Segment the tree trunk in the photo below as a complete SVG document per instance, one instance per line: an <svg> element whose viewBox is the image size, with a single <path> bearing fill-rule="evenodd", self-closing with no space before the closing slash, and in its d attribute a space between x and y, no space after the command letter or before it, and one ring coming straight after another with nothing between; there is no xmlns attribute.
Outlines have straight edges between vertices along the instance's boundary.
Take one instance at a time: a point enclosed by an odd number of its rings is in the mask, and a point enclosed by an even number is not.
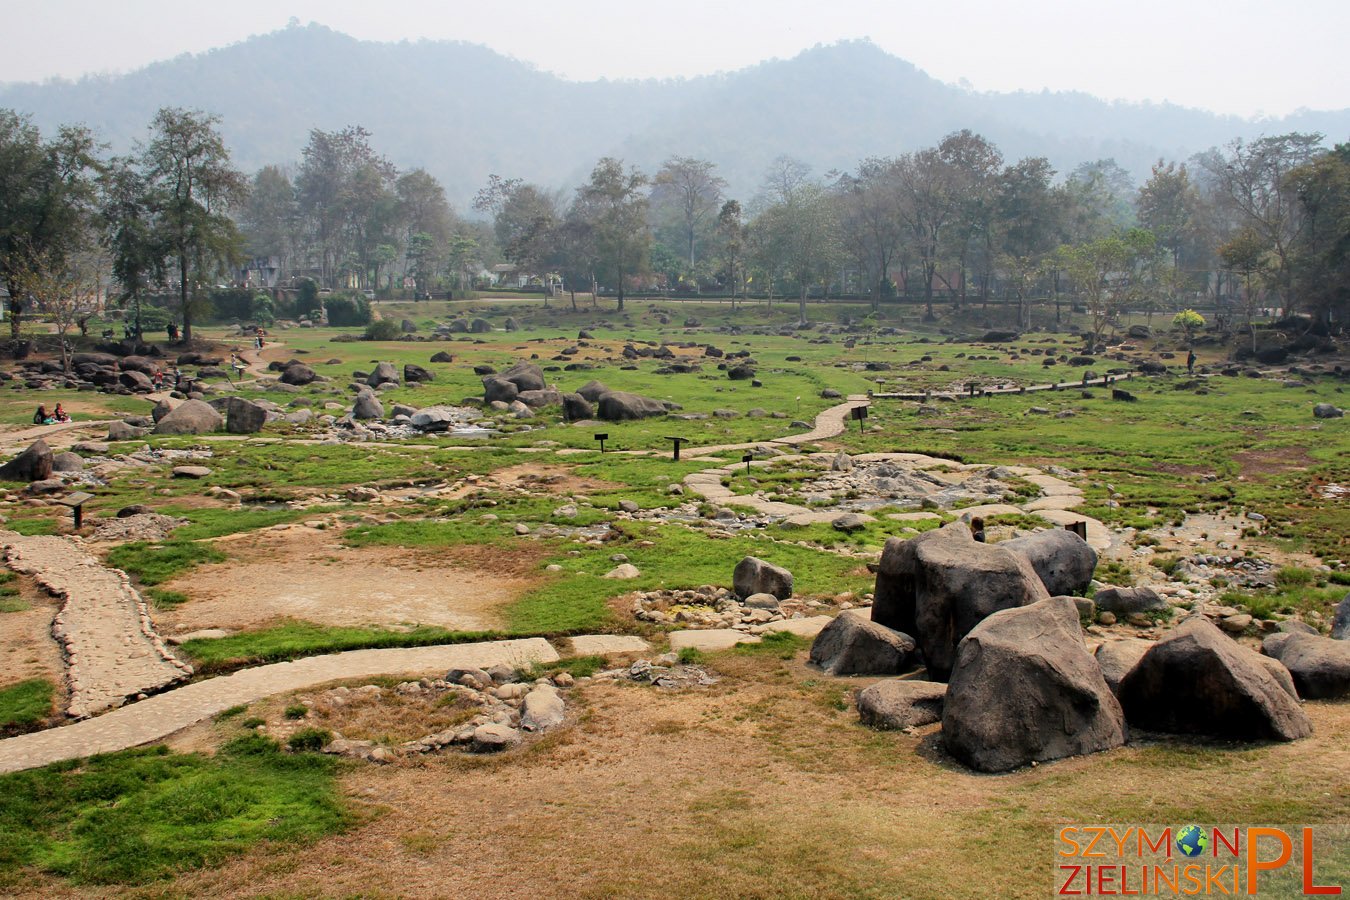
<svg viewBox="0 0 1350 900"><path fill-rule="evenodd" d="M807 324L807 300L808 288L805 282L803 282L800 289L799 306L799 324Z"/></svg>
<svg viewBox="0 0 1350 900"><path fill-rule="evenodd" d="M181 344L188 345L191 341L191 318L188 299L188 285L187 281L188 263L186 253L180 251L179 258L180 280L180 302L182 314L183 328L181 339Z"/></svg>

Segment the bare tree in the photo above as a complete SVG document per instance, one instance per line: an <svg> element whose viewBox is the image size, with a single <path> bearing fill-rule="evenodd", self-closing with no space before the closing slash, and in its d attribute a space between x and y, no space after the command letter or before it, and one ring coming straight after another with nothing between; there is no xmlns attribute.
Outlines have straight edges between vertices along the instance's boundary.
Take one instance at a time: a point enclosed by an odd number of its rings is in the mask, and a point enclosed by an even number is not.
<svg viewBox="0 0 1350 900"><path fill-rule="evenodd" d="M682 229L682 237L690 271L693 275L696 265L696 246L699 235L715 218L727 182L713 172L717 165L711 162L683 156L673 156L665 161L653 180L652 203L657 208L670 207L678 214Z"/></svg>

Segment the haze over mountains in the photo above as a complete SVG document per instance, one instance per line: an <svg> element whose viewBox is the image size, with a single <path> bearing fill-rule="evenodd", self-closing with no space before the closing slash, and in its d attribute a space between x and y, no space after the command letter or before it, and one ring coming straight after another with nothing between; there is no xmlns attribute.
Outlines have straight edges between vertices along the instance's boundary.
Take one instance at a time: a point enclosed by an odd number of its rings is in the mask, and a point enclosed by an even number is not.
<svg viewBox="0 0 1350 900"><path fill-rule="evenodd" d="M371 144L402 169L421 166L439 178L461 211L490 173L523 178L551 188L570 188L581 182L599 157L613 154L652 173L672 153L713 160L730 183L729 196L749 200L772 159L784 153L808 162L816 173L853 168L865 156L892 155L934 144L949 132L968 127L995 142L1008 160L1043 154L1063 173L1083 161L1112 157L1141 180L1158 156L1179 160L1237 137L1319 130L1332 142L1350 139L1350 109L1254 121L1170 105L1110 103L1079 93L977 93L938 81L864 40L814 48L790 60L770 61L721 75L674 81L569 82L480 46L456 42L374 43L312 25L284 29L203 54L182 56L124 75L0 86L0 105L32 114L45 133L64 123L87 123L116 153L130 150L160 106L175 105L215 112L237 165L245 170L297 161L311 129L335 130L358 123L373 133ZM661 52L659 30L653 32L654 52Z"/></svg>

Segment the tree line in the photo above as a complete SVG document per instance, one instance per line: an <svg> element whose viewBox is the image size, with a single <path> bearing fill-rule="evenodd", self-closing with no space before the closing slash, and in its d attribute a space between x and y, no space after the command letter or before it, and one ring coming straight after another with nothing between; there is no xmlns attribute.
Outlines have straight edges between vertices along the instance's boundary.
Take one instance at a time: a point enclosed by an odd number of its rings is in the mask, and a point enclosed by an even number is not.
<svg viewBox="0 0 1350 900"><path fill-rule="evenodd" d="M1141 186L1110 158L1081 165L1061 178L1044 156L1007 161L995 144L965 129L930 148L861 160L853 171L815 175L805 163L784 155L771 163L754 197L731 199L713 161L674 155L650 175L611 157L600 159L585 182L570 193L494 174L473 201L478 220L457 215L439 182L422 168L401 172L372 146L370 133L359 127L312 132L299 160L245 175L233 167L213 116L168 107L157 114L136 154L108 159L87 129L68 126L46 140L24 115L0 109L0 277L8 289L13 335L25 310L38 306L61 323L105 284L132 310L148 295L171 290L185 340L211 286L235 282L247 257L272 260L285 276L309 277L320 286L394 292L471 287L488 267L504 261L549 292L560 282L573 292L612 292L620 306L635 287L732 298L795 296L804 321L809 297L845 294L868 297L875 307L895 297L915 301L931 319L940 300L956 305L1002 303L1026 326L1034 300L1074 303L1088 310L1095 337L1121 309L1178 309L1202 298L1249 321L1264 307L1306 312L1321 323L1344 320L1350 288L1350 143L1325 149L1321 135L1293 133L1217 147L1183 162L1159 160Z"/></svg>

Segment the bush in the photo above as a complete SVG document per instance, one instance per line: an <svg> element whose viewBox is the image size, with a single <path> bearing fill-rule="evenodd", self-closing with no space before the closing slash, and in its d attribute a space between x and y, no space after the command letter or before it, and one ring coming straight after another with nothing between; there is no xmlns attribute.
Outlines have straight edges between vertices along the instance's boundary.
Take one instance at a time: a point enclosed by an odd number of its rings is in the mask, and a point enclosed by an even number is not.
<svg viewBox="0 0 1350 900"><path fill-rule="evenodd" d="M363 339L373 341L388 341L397 340L402 334L399 324L389 319L382 319L371 323L366 327Z"/></svg>
<svg viewBox="0 0 1350 900"><path fill-rule="evenodd" d="M329 324L336 327L349 326L364 326L370 322L370 311L364 297L360 296L335 295L329 298L325 304L327 311Z"/></svg>
<svg viewBox="0 0 1350 900"><path fill-rule="evenodd" d="M264 327L272 327L275 322L275 309L271 296L265 293L259 292L253 296L250 310L252 319Z"/></svg>
<svg viewBox="0 0 1350 900"><path fill-rule="evenodd" d="M297 317L311 317L321 309L322 305L319 297L317 284L313 279L305 278L300 280L298 287L298 297L295 304Z"/></svg>
<svg viewBox="0 0 1350 900"><path fill-rule="evenodd" d="M253 300L253 295L248 289L234 289L214 290L210 293L211 317L217 320L239 320L248 319L251 315Z"/></svg>

